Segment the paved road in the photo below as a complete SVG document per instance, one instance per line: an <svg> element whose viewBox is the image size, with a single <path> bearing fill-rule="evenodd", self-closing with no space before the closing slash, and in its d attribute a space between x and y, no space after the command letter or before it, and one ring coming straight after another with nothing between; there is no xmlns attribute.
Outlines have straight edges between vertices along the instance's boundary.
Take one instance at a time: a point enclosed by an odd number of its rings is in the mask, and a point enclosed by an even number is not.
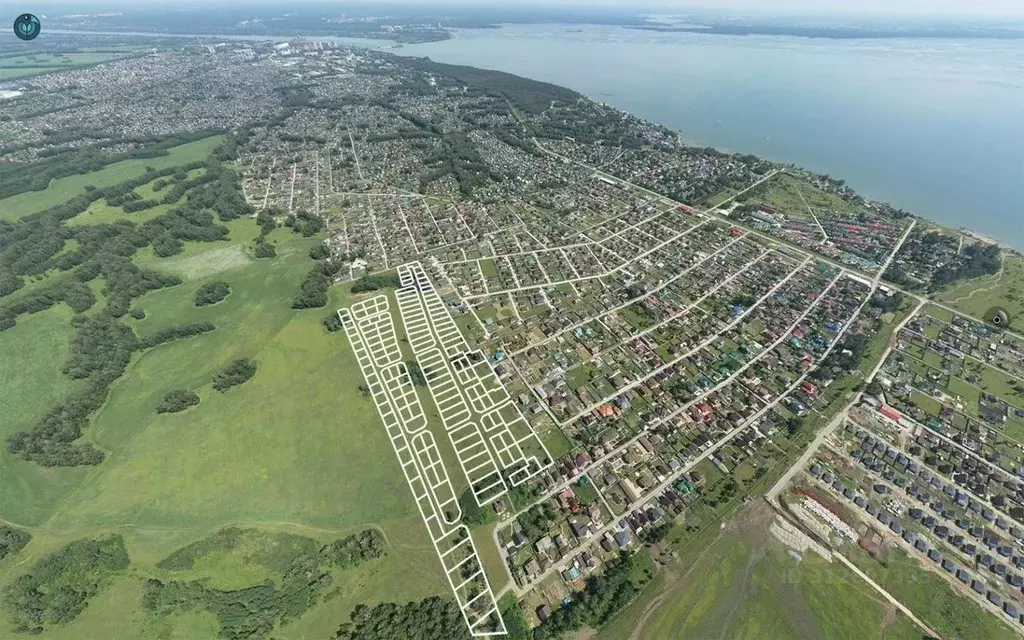
<svg viewBox="0 0 1024 640"><path fill-rule="evenodd" d="M859 400L860 394L857 394L854 400L849 404L824 428L818 434L804 453L766 494L765 498L777 509L782 509L778 501L778 496L796 474L805 468L810 459L814 456L818 449L825 441L846 419L850 408Z"/></svg>

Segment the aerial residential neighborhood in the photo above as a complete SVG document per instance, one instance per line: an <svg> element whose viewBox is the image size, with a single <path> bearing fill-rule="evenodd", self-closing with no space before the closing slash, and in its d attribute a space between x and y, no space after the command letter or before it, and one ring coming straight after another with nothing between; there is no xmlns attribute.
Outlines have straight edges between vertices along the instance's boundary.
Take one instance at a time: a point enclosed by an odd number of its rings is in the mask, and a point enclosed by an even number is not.
<svg viewBox="0 0 1024 640"><path fill-rule="evenodd" d="M850 601L911 634L953 637L978 620L1008 638L1024 629L1024 339L946 292L973 277L1001 277L1009 259L1000 247L860 195L840 179L755 157L687 145L676 132L567 89L515 76L309 38L116 44L105 36L89 43L89 63L36 61L60 67L0 81L0 193L0 338L2 346L42 344L36 322L60 336L51 347L27 348L17 367L42 371L18 388L20 412L7 432L0 515L5 634L95 632L96 616L117 610L136 637L359 637L382 619L401 637L416 620L437 637L559 638L575 632L655 634L657 605L690 579L690 568L725 563L720 544L755 548L793 579L858 586ZM63 583L78 585L73 607L49 595ZM402 37L434 37L431 25L418 23ZM62 34L57 51L77 52L79 40ZM53 378L62 383L39 398L32 390ZM927 594L954 603L936 613Z"/></svg>

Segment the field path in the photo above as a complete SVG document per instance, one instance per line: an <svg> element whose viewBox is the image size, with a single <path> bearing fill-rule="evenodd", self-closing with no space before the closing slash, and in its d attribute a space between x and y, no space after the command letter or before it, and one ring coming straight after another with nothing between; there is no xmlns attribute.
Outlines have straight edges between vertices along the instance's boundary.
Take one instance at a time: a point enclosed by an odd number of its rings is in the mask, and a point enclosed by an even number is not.
<svg viewBox="0 0 1024 640"><path fill-rule="evenodd" d="M649 621L662 605L688 578L701 561L721 540L725 529L721 529L716 536L693 561L688 570L664 590L646 606L629 640L641 640L643 631Z"/></svg>
<svg viewBox="0 0 1024 640"><path fill-rule="evenodd" d="M398 546L392 542L387 533L382 527L374 523L355 525L339 529L322 528L295 522L275 521L250 521L228 522L212 526L190 527L164 527L140 526L128 523L105 525L101 527L91 527L78 529L58 530L48 529L44 527L27 525L0 519L0 523L29 531L54 536L84 537L124 529L141 532L161 532L182 533L212 531L230 527L264 529L271 527L293 528L311 534L339 535L371 528L381 534L387 546L401 556ZM402 545L402 549L433 550L433 545Z"/></svg>
<svg viewBox="0 0 1024 640"><path fill-rule="evenodd" d="M972 289L967 295L956 297L958 298L946 301L946 304L955 304L969 300L975 296L975 294L987 292L1000 286L1003 277L1005 272L1005 254L1000 254L1000 269L994 276L994 281L989 285L984 287Z"/></svg>
<svg viewBox="0 0 1024 640"><path fill-rule="evenodd" d="M915 616L913 612L877 583L850 561L842 554L842 553L833 554L834 556L877 591L882 596L898 609L921 629L931 637L936 638L942 637L931 629L923 622Z"/></svg>

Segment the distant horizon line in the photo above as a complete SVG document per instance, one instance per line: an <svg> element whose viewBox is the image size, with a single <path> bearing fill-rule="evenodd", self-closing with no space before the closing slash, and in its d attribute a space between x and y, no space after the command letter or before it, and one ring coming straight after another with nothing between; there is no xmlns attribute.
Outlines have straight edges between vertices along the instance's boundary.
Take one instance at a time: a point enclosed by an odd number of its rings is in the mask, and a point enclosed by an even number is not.
<svg viewBox="0 0 1024 640"><path fill-rule="evenodd" d="M501 1L482 7L474 0L348 0L341 7L331 0L215 0L194 4L163 0L153 0L141 6L133 0L104 0L86 3L71 3L66 0L38 0L33 8L37 11L56 10L84 13L114 9L132 13L143 13L168 9L180 11L195 10L287 7L293 11L297 8L333 8L339 13L345 13L345 8L357 6L361 9L377 6L410 10L457 9L474 13L527 9L548 13L569 10L582 10L602 12L625 11L632 15L687 16L716 16L722 18L832 18L922 20L955 20L976 21L1005 20L1024 21L1024 4L1007 11L985 11L969 13L932 6L925 11L899 7L825 7L818 5L800 8L771 6L730 7L680 6L661 0L642 1L633 4L622 0L595 3L591 0L550 0L540 3L523 0Z"/></svg>

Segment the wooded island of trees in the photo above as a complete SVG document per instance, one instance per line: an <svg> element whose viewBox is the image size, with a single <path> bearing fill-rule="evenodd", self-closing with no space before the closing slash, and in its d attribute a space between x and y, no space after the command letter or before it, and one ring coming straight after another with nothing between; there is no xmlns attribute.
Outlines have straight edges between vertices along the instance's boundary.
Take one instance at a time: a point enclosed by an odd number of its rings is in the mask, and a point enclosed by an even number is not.
<svg viewBox="0 0 1024 640"><path fill-rule="evenodd" d="M177 413L185 410L200 403L200 397L194 392L189 390L177 389L168 392L156 406L156 413Z"/></svg>
<svg viewBox="0 0 1024 640"><path fill-rule="evenodd" d="M214 379L213 388L219 391L224 392L233 387L242 384L252 378L255 374L257 370L257 364L255 360L242 358L235 360L222 370L214 375Z"/></svg>
<svg viewBox="0 0 1024 640"><path fill-rule="evenodd" d="M221 281L214 281L203 285L197 290L195 298L195 305L198 307L210 305L218 303L224 300L230 293L230 286L227 282Z"/></svg>

